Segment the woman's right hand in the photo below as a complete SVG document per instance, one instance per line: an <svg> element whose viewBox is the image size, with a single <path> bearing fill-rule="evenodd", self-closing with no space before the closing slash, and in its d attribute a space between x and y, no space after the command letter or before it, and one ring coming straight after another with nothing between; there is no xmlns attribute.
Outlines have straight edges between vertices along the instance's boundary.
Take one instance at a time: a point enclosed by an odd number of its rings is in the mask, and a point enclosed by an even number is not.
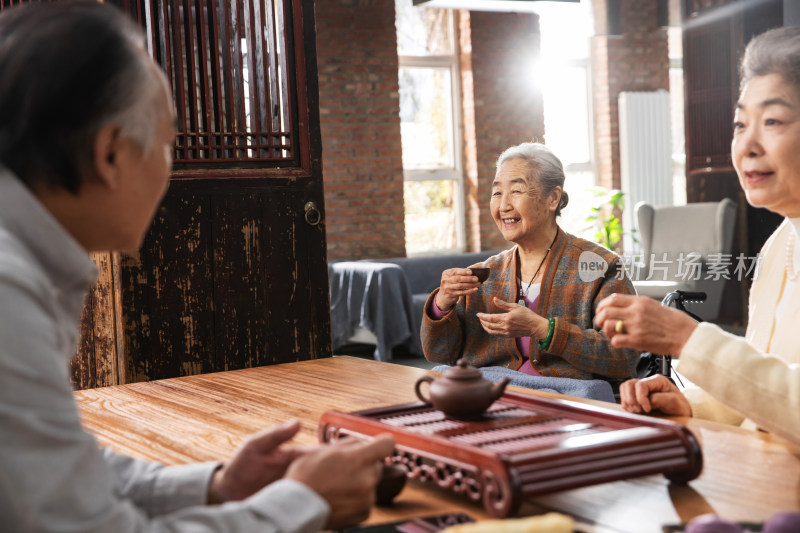
<svg viewBox="0 0 800 533"><path fill-rule="evenodd" d="M655 300L648 297L615 293L600 301L595 314L594 321L611 340L612 345L617 348L628 348L679 357L685 344L698 325L697 321L684 312L663 306Z"/></svg>
<svg viewBox="0 0 800 533"><path fill-rule="evenodd" d="M679 416L692 416L692 410L688 401L675 384L662 375L656 375L643 379L633 379L626 381L620 385L620 403L625 410L635 414L648 413L657 410L664 414Z"/></svg>
<svg viewBox="0 0 800 533"><path fill-rule="evenodd" d="M454 268L443 271L439 291L436 295L435 300L436 306L442 311L449 311L457 302L460 297L477 292L480 285L478 278L472 274L470 269L464 268Z"/></svg>

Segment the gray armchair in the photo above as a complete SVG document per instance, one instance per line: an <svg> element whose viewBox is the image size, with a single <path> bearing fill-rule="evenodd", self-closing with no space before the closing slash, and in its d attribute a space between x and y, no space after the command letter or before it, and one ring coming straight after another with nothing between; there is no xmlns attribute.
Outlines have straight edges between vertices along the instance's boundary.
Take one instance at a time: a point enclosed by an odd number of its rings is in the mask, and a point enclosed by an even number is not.
<svg viewBox="0 0 800 533"><path fill-rule="evenodd" d="M674 290L697 291L706 292L707 298L705 303L686 306L706 321L713 321L718 317L726 276L734 280L737 263L731 252L736 213L736 203L727 198L719 202L694 203L681 206L655 207L644 202L636 204L634 217L637 222L638 237L642 248L642 260L631 272L634 285L638 294L661 300L667 294Z"/></svg>

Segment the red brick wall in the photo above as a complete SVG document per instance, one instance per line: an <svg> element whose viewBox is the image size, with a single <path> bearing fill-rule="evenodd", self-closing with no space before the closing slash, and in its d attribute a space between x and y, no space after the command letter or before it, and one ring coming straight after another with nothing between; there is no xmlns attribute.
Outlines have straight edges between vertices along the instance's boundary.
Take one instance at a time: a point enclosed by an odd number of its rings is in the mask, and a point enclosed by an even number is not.
<svg viewBox="0 0 800 533"><path fill-rule="evenodd" d="M500 153L507 147L534 139L542 140L544 134L543 111L541 93L532 86L529 69L539 49L538 16L530 14L471 12L472 76L474 97L474 121L477 181L477 197L472 199L480 210L479 237L481 249L488 250L503 248L508 246L493 221L488 208L491 185L496 171L495 162Z"/></svg>
<svg viewBox="0 0 800 533"><path fill-rule="evenodd" d="M325 201L329 259L379 258L405 255L403 183L397 72L398 68L394 4L391 0L326 0L315 3ZM511 145L544 135L541 97L530 85L524 70L539 47L538 16L498 13L459 12L458 24L462 49L460 53L464 128L463 148L465 175L467 246L468 250L489 250L507 246L491 218L488 208L491 183L495 172L494 162L501 151Z"/></svg>
<svg viewBox="0 0 800 533"><path fill-rule="evenodd" d="M618 102L619 93L625 91L649 91L661 89L669 90L669 65L666 30L658 26L657 3L650 0L622 0L621 5L620 35L607 36L606 0L592 0L597 34L592 40L593 66L593 96L595 140L595 151L599 184L608 187L619 188L621 184L620 169Z"/></svg>
<svg viewBox="0 0 800 533"><path fill-rule="evenodd" d="M328 259L354 259L405 256L402 156L400 130L398 88L398 70L394 2L390 0L324 0L315 3L325 203Z"/></svg>

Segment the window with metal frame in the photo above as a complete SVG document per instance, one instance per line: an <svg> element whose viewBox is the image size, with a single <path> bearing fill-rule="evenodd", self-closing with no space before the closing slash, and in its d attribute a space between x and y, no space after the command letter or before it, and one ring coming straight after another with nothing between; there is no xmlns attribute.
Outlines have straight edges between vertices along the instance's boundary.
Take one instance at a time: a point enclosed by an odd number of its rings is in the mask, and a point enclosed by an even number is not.
<svg viewBox="0 0 800 533"><path fill-rule="evenodd" d="M569 203L562 213L559 225L568 232L592 239L596 230L587 223L586 215L597 201L595 192L596 180L591 83L590 37L593 33L591 12L589 3L584 1L579 4L554 4L538 8L541 39L541 59L531 67L531 85L540 89L543 95L545 131L546 144L563 163L566 178L564 187L569 196Z"/></svg>
<svg viewBox="0 0 800 533"><path fill-rule="evenodd" d="M406 246L406 255L411 255L464 250L464 232L463 178L459 132L460 110L458 82L458 60L456 51L453 10L413 7L411 0L396 0L402 154L404 173L404 191Z"/></svg>

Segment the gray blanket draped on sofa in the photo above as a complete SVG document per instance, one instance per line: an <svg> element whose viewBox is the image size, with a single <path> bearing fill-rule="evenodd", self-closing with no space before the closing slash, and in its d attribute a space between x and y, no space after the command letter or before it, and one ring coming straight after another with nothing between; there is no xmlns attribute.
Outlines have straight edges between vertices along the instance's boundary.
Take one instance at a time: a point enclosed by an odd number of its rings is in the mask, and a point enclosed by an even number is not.
<svg viewBox="0 0 800 533"><path fill-rule="evenodd" d="M419 337L419 325L415 326L411 302L411 295L405 276L399 266L391 264L359 261L360 262L338 262L329 266L331 306L332 338L334 350L341 347L353 333L357 326L373 331L377 340L374 356L376 360L385 361L391 360L392 348L404 343L409 343L409 351L422 355Z"/></svg>

